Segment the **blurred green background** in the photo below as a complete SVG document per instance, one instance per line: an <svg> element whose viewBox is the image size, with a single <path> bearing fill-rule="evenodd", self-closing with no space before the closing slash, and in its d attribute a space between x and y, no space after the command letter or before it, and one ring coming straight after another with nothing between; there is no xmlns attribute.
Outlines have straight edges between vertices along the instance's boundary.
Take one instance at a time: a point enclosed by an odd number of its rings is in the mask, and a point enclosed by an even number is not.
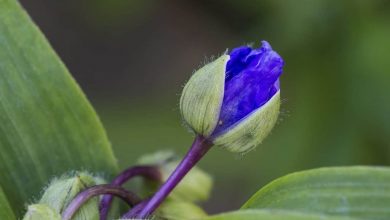
<svg viewBox="0 0 390 220"><path fill-rule="evenodd" d="M188 149L193 137L182 125L178 107L178 101L182 87L193 71L212 57L223 53L226 49L249 43L258 46L260 40L265 39L282 55L286 63L281 82L283 102L279 123L265 142L254 151L244 155L233 154L219 149L213 149L199 165L212 174L215 180L215 186L211 200L204 204L207 210L213 213L237 208L259 188L274 179L290 172L318 167L361 164L370 165L390 165L390 1L370 0L343 1L311 0L269 0L265 1L243 0L194 0L190 1L110 0L77 0L59 1L37 0L33 1L21 0L26 9L48 38L89 98L99 114L107 131L121 167L131 166L140 155L163 149L173 149L182 154Z"/></svg>

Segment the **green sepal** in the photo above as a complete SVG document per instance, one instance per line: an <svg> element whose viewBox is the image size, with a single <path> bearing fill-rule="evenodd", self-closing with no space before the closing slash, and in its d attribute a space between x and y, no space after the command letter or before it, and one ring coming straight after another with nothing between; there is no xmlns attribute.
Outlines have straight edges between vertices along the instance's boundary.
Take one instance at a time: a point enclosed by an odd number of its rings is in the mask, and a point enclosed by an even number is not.
<svg viewBox="0 0 390 220"><path fill-rule="evenodd" d="M185 121L196 133L207 137L212 133L218 122L219 114L223 99L224 93L225 76L226 64L230 57L229 55L223 55L211 63L204 66L193 74L193 75L184 87L180 102L180 108L182 116Z"/></svg>
<svg viewBox="0 0 390 220"><path fill-rule="evenodd" d="M213 138L213 142L215 145L226 149L233 152L245 153L253 149L265 139L268 135L274 126L277 120L279 114L280 104L280 91L278 91L268 102L253 112L230 127L225 130L228 130L224 133Z"/></svg>
<svg viewBox="0 0 390 220"><path fill-rule="evenodd" d="M61 220L61 217L59 213L55 210L49 206L45 204L35 204L29 206L25 215L23 218L23 220Z"/></svg>

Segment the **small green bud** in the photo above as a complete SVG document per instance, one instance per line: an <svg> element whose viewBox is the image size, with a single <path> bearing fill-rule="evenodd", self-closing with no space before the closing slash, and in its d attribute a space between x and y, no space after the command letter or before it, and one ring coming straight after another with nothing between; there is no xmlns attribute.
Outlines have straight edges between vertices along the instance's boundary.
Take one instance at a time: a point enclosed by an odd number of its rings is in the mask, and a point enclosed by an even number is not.
<svg viewBox="0 0 390 220"><path fill-rule="evenodd" d="M172 151L167 150L163 150L161 151L157 151L157 152L144 155L143 155L138 159L137 164L142 165L153 165L160 166L164 165L173 161L178 161L180 158Z"/></svg>
<svg viewBox="0 0 390 220"><path fill-rule="evenodd" d="M210 194L212 187L213 181L210 175L205 172L199 168L194 167L183 179L170 195L170 198L176 199L178 200L194 202L207 200ZM139 159L139 163L145 165L157 165L160 169L162 176L162 180L166 181L170 175L174 170L179 163L179 159L173 152L165 151L161 151L154 154L146 155Z"/></svg>
<svg viewBox="0 0 390 220"><path fill-rule="evenodd" d="M194 73L185 86L183 90L180 102L180 109L183 118L186 122L196 133L207 137L212 133L217 125L219 114L223 99L226 63L229 59L229 55L223 55L216 60L206 65Z"/></svg>
<svg viewBox="0 0 390 220"><path fill-rule="evenodd" d="M65 176L58 179L54 179L47 188L39 202L41 204L45 204L50 207L54 210L60 213L66 209L69 204L78 193L89 187L96 185L96 180L103 181L101 178L96 179L96 178L87 173L81 172L69 176ZM72 219L75 220L90 220L99 219L98 201L97 197L91 199L87 202L81 206Z"/></svg>
<svg viewBox="0 0 390 220"><path fill-rule="evenodd" d="M60 214L50 207L44 204L36 204L28 206L28 209L23 219L24 220L61 220L61 218Z"/></svg>
<svg viewBox="0 0 390 220"><path fill-rule="evenodd" d="M208 216L207 215L205 211L200 207L193 203L189 202L173 200L174 199L167 199L157 210L155 215L157 220L169 219L170 220L184 220L203 219Z"/></svg>

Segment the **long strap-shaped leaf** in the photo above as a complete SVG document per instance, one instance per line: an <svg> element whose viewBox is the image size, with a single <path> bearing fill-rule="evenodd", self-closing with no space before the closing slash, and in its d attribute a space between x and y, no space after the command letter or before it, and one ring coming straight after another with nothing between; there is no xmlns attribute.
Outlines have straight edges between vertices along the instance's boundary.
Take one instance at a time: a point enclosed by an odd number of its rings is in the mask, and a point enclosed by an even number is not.
<svg viewBox="0 0 390 220"><path fill-rule="evenodd" d="M365 219L386 220L390 220L390 168L355 166L357 167L346 167L324 168L316 169L294 173L278 179L272 182L261 189L244 204L243 209L272 209L296 211L304 213L315 213L325 215L349 216L358 219Z"/></svg>
<svg viewBox="0 0 390 220"><path fill-rule="evenodd" d="M25 204L37 196L49 179L64 172L75 169L81 169L110 174L116 170L116 163L105 132L96 114L82 92L39 30L34 24L16 0L0 0L0 183L14 212L20 216Z"/></svg>
<svg viewBox="0 0 390 220"><path fill-rule="evenodd" d="M3 191L1 187L0 188L0 219L9 220L16 220L16 218L11 208Z"/></svg>
<svg viewBox="0 0 390 220"><path fill-rule="evenodd" d="M356 219L345 217L320 215L303 213L287 211L273 210L239 210L237 211L229 212L216 215L205 218L202 220L354 220Z"/></svg>

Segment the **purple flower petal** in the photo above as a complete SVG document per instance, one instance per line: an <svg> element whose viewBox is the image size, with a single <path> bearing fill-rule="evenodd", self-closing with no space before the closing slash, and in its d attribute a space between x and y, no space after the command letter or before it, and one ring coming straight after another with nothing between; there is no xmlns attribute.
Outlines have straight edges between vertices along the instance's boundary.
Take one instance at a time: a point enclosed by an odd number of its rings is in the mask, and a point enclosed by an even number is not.
<svg viewBox="0 0 390 220"><path fill-rule="evenodd" d="M279 89L279 78L282 73L282 68L284 63L281 57L273 50L268 42L262 41L262 48L254 49L244 46L233 49L230 54L230 59L227 64L225 81L224 96L219 119L219 124L213 132L215 134L222 133L226 129L240 120L269 101Z"/></svg>

